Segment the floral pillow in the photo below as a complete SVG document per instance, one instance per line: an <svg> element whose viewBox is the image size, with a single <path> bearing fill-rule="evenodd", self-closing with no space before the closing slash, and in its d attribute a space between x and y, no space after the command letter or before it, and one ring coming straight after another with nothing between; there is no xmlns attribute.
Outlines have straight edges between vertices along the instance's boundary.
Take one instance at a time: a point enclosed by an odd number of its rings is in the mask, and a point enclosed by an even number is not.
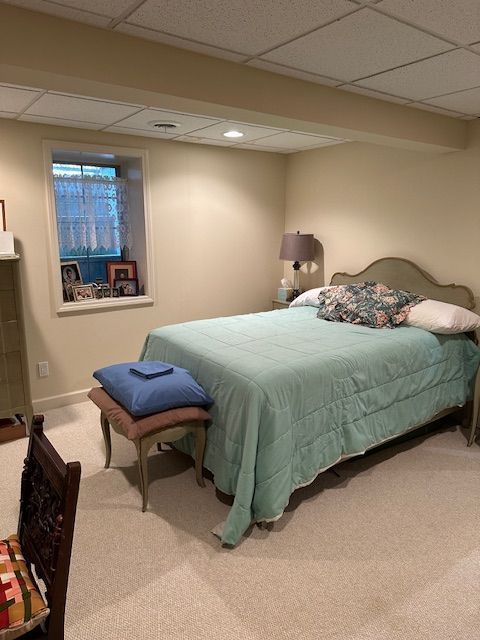
<svg viewBox="0 0 480 640"><path fill-rule="evenodd" d="M337 285L320 292L319 297L319 310L316 316L321 319L338 322L347 322L377 328L393 328L404 320L413 306L423 301L426 297L400 290L394 290L381 283L377 283L373 281L369 281L346 285Z"/></svg>

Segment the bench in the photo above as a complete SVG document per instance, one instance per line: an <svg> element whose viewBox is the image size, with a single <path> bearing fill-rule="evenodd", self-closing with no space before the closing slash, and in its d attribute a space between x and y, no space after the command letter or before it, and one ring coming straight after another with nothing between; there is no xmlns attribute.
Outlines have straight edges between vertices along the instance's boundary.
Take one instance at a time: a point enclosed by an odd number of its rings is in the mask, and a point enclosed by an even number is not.
<svg viewBox="0 0 480 640"><path fill-rule="evenodd" d="M154 444L171 443L191 433L195 439L195 466L196 480L200 487L205 487L202 470L206 436L205 422L210 420L210 415L201 407L196 406L182 407L140 417L134 416L115 400L101 387L94 387L89 391L88 396L100 409L100 422L104 440L106 455L105 468L109 468L111 459L111 441L110 426L118 433L133 442L136 448L142 498L142 512L146 511L148 500L148 474L147 459L149 450Z"/></svg>

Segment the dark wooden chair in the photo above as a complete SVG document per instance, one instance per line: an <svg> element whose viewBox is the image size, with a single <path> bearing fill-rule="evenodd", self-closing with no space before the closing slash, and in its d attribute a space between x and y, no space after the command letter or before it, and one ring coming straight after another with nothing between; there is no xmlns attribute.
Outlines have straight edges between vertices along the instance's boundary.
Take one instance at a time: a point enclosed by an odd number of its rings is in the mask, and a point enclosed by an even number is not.
<svg viewBox="0 0 480 640"><path fill-rule="evenodd" d="M50 612L44 624L22 637L27 638L43 638L47 640L64 640L64 618L70 561L81 469L80 462L65 463L43 432L43 416L36 414L33 418L27 456L24 463L21 486L20 513L18 527L18 533L26 561L31 573L34 566L34 576L44 583L46 590L45 596Z"/></svg>

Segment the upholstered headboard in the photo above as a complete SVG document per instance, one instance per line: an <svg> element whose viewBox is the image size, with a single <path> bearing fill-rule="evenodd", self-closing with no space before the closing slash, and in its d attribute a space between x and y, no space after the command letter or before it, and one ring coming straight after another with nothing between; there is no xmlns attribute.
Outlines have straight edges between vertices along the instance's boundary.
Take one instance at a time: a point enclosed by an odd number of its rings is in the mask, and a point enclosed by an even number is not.
<svg viewBox="0 0 480 640"><path fill-rule="evenodd" d="M423 295L429 298L457 305L469 309L473 309L475 305L474 295L471 289L463 285L449 284L444 285L440 284L429 274L412 262L406 259L395 257L387 257L376 260L362 271L356 274L352 274L337 272L332 276L330 284L349 284L369 280L381 282L395 289L400 289Z"/></svg>

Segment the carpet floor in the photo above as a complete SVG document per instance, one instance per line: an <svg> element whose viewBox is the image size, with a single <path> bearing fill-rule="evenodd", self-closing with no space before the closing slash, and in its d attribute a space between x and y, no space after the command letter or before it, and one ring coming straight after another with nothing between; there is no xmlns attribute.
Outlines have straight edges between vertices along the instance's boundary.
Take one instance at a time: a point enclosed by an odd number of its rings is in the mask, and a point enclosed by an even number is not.
<svg viewBox="0 0 480 640"><path fill-rule="evenodd" d="M465 431L451 426L337 466L339 477L328 471L294 494L284 516L268 531L253 527L235 549L225 549L209 531L226 517L228 506L217 499L211 482L203 489L197 486L189 460L178 452L152 453L149 459L150 487L149 511L142 514L134 445L112 432L112 469L104 470L104 451L97 409L91 402L46 412L45 432L65 460L81 460L82 472L66 613L66 640L180 639L211 640L322 640L472 640L480 637L480 446L466 447ZM0 444L0 526L5 535L16 530L20 478L27 439Z"/></svg>

